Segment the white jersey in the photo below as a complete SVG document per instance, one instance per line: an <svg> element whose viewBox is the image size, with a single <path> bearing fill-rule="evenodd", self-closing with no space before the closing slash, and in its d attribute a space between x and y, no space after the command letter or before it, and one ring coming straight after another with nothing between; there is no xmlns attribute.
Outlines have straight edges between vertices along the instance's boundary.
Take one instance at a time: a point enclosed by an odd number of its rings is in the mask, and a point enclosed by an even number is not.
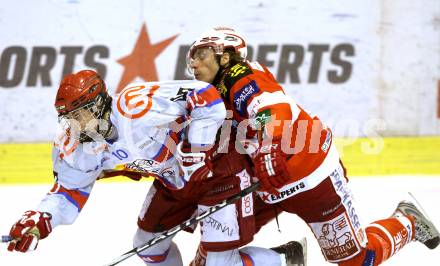
<svg viewBox="0 0 440 266"><path fill-rule="evenodd" d="M112 110L110 118L116 137L111 141L98 141L86 143L72 142L65 133L56 138L54 145L52 156L56 184L39 205L37 210L52 213L52 227L62 224L69 224L73 222L85 204L95 182L104 171L121 170L141 172L159 179L163 184L171 189L181 189L185 183L184 179L179 174L177 161L174 157L174 149L184 136L192 145L205 145L214 143L217 131L222 124L226 115L225 107L215 87L207 83L196 81L167 81L144 83L130 84L112 101ZM183 130L175 129L186 125Z"/></svg>

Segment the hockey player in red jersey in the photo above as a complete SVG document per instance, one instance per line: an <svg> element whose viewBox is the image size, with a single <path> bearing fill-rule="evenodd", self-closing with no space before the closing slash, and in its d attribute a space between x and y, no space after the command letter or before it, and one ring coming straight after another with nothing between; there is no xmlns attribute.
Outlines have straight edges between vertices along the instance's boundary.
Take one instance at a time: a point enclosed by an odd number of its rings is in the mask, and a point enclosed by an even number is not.
<svg viewBox="0 0 440 266"><path fill-rule="evenodd" d="M275 206L279 209L296 214L308 224L320 245L323 254L327 261L345 266L378 265L389 258L404 246L414 240L421 242L431 249L439 245L439 233L430 220L412 202L400 202L394 214L390 217L365 226L361 222L349 188L346 172L335 147L331 130L323 124L318 117L310 115L285 93L283 89L266 67L256 62L246 61L247 48L245 38L232 29L220 27L208 31L200 36L192 45L188 53L187 62L196 79L214 84L219 91L228 109L233 111L233 116L241 129L247 129L241 134L249 137L246 141L247 150L252 159L255 174L262 185L262 189L259 193L262 201L257 202L256 213L259 227L274 217L270 209ZM215 257L221 255L208 253L208 262L211 255Z"/></svg>
<svg viewBox="0 0 440 266"><path fill-rule="evenodd" d="M9 251L27 252L36 248L40 240L46 238L54 228L60 225L73 223L86 203L97 179L122 174L136 180L150 175L155 178L139 214L133 246L140 246L156 236L186 221L196 212L200 212L251 185L251 171L247 158L231 147L218 153L219 145L215 144L217 133L225 118L226 109L215 87L202 81L171 81L136 83L130 84L114 99L108 94L105 83L95 71L83 70L63 78L56 96L55 105L62 127L55 140L52 154L55 183L53 187L36 208L28 211L12 226L9 234L12 239L7 247ZM244 203L252 204L252 197L245 197L206 218L201 225L203 232L201 243L209 250L221 252L235 249L252 241L254 230L253 209ZM178 248L172 241L171 237L137 254L147 265L166 266L184 265ZM281 265L281 254L268 250L276 255L279 263L274 265ZM225 141L231 139L219 137Z"/></svg>

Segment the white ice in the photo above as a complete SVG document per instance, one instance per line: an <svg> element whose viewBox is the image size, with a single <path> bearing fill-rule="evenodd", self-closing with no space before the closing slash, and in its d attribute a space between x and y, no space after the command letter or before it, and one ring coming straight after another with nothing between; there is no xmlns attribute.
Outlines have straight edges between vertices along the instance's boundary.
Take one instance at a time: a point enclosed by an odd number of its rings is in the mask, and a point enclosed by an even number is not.
<svg viewBox="0 0 440 266"><path fill-rule="evenodd" d="M97 183L87 203L78 219L73 225L57 227L49 237L41 241L36 251L24 254L18 253L11 253L6 250L6 244L0 244L0 266L32 266L36 265L55 266L75 266L82 265L86 266L103 265L111 261L132 248L131 243L136 226L137 215L141 207L145 195L151 182L133 182L123 183ZM358 211L363 217L364 224L387 217L392 213L398 201L407 196L406 191L411 191L417 198L433 221L440 227L440 177L429 177L419 176L415 177L396 176L392 177L379 177L353 178L351 182L352 190L357 201ZM282 214L279 218L281 233L279 233L275 222L270 223L257 235L251 245L270 247L278 245L294 239L299 239L305 236L308 241L308 261L310 266L318 266L331 265L326 263L310 230L297 216L290 214ZM21 215L25 211L33 208L45 193L51 188L50 184L33 186L0 186L0 234L7 234L11 226ZM420 243L411 243L384 264L388 266L439 265L440 261L440 248L433 250L429 250ZM199 233L191 234L182 232L177 235L175 239L182 252L185 266L192 258L199 240ZM134 256L119 264L123 266L143 265L142 261Z"/></svg>

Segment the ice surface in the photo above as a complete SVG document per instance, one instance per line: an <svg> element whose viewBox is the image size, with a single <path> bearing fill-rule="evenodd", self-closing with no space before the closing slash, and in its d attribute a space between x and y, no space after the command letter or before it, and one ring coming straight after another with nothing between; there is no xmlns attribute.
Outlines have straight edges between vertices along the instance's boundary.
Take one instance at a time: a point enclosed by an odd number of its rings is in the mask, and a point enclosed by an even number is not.
<svg viewBox="0 0 440 266"><path fill-rule="evenodd" d="M6 252L6 244L0 244L0 266L24 266L39 265L52 266L102 265L111 261L132 248L131 243L133 234L136 228L137 215L142 205L144 197L151 182L130 182L126 183L100 183L96 184L88 202L74 225L57 227L51 235L40 243L36 251L26 254ZM417 198L436 225L440 226L440 208L438 207L440 190L440 177L417 177L395 176L393 177L375 177L353 178L351 182L352 189L357 201L358 211L362 216L364 224L387 217L391 214L399 200L406 196L406 191L411 191ZM279 219L281 230L279 234L275 221L270 223L256 236L252 245L267 247L275 246L293 239L298 239L304 236L308 238L309 248L308 260L310 266L318 266L333 265L325 262L309 228L297 216L290 214L282 214ZM36 186L0 186L0 234L7 234L11 226L21 215L25 211L33 208L50 188L50 184ZM438 265L440 258L440 248L433 250L429 250L420 243L411 243L383 265L387 266ZM176 236L175 240L181 249L185 266L191 261L199 240L199 233L193 234L182 232ZM120 266L143 265L142 261L135 256L121 263Z"/></svg>

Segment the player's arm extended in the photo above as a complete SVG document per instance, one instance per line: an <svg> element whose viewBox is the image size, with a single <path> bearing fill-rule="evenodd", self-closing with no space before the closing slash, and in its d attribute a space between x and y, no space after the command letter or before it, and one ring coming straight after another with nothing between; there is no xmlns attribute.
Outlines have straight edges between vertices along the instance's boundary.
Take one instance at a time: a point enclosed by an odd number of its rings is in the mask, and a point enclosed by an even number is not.
<svg viewBox="0 0 440 266"><path fill-rule="evenodd" d="M58 157L58 152L55 147L52 155L55 155L54 166L54 171L55 183L51 190L47 193L38 205L33 209L26 211L22 216L12 227L9 234L12 239L8 246L9 251L27 252L36 249L39 240L47 237L56 226L66 224L71 224L75 221L85 204L92 189L94 183L99 172L95 171L84 172L71 166L64 160Z"/></svg>

